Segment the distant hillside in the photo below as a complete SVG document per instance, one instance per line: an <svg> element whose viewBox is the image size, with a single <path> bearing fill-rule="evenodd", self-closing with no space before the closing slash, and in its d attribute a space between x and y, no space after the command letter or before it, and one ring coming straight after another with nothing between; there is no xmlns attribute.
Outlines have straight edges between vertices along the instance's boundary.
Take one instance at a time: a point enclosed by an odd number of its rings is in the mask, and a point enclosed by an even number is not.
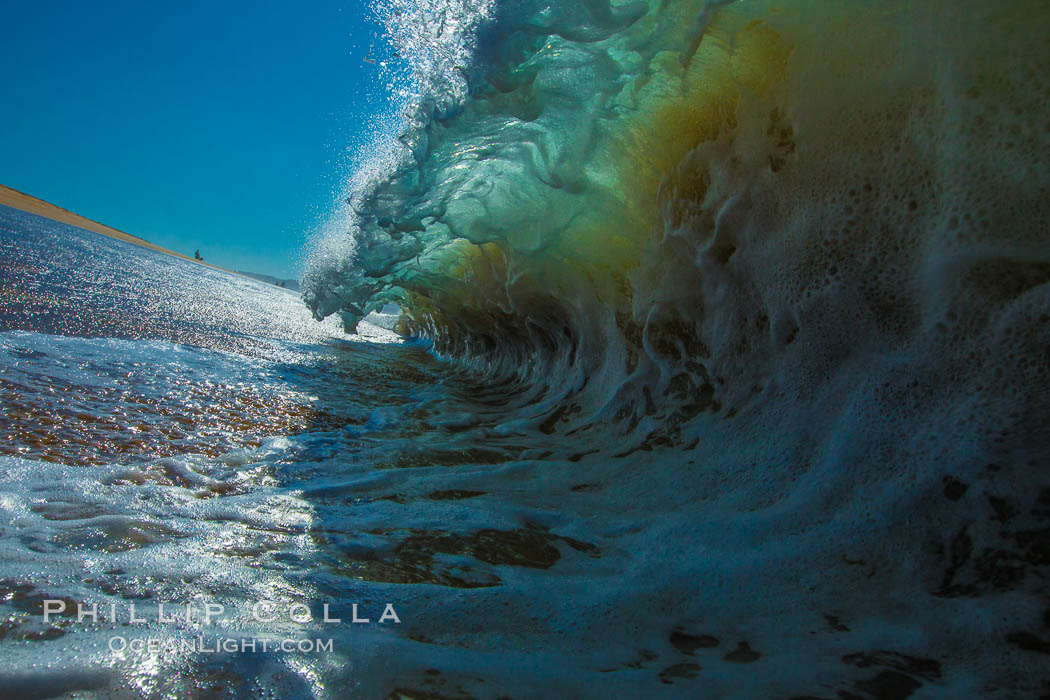
<svg viewBox="0 0 1050 700"><path fill-rule="evenodd" d="M298 281L293 279L281 279L268 275L244 271L237 271L238 274L255 279L259 281L277 286L295 292L300 292L300 287Z"/></svg>
<svg viewBox="0 0 1050 700"><path fill-rule="evenodd" d="M113 228L9 187L0 184L0 204L66 224L145 247L170 255L220 269L216 266L196 260L177 252L153 244L141 238Z"/></svg>
<svg viewBox="0 0 1050 700"><path fill-rule="evenodd" d="M248 277L298 293L300 289L297 279L280 279L272 276L240 271L234 272L210 263L156 245L138 237L102 224L40 199L0 184L0 204L66 224L145 247L160 252L213 268Z"/></svg>

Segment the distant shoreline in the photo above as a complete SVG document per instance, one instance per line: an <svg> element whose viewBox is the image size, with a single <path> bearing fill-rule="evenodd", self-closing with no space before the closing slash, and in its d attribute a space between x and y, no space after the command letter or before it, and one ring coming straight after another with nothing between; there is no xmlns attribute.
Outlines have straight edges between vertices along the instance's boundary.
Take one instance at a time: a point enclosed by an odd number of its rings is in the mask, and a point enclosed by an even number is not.
<svg viewBox="0 0 1050 700"><path fill-rule="evenodd" d="M40 199L4 185L0 185L0 204L61 223L70 225L147 248L191 262L203 265L226 272L243 276L238 273L219 266L196 259L157 245L138 237L105 225Z"/></svg>

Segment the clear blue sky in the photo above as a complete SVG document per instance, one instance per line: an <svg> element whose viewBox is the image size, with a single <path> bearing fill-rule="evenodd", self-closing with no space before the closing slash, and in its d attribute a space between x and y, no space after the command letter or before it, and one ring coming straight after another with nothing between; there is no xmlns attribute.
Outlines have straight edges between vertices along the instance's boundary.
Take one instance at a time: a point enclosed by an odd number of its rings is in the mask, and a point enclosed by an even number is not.
<svg viewBox="0 0 1050 700"><path fill-rule="evenodd" d="M331 207L347 168L346 150L370 128L371 116L387 108L377 68L362 61L380 29L367 15L364 2L191 1L159 3L124 0L93 2L3 0L0 6L0 182L187 255L199 248L208 261L227 267L289 277L294 276L305 234L317 227Z"/></svg>

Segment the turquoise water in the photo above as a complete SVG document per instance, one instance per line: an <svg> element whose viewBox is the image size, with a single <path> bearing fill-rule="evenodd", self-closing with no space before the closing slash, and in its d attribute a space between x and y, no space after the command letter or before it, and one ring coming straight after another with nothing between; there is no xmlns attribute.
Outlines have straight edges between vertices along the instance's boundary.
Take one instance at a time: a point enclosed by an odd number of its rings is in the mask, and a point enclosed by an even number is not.
<svg viewBox="0 0 1050 700"><path fill-rule="evenodd" d="M309 249L302 300L281 290L4 209L0 290L0 465L1 654L5 687L35 695L484 698L579 697L887 698L1034 697L1050 692L1048 596L1050 263L1047 7L1042 2L569 2L396 1L376 5L405 73L387 75L399 104L347 187L348 204ZM262 650L112 648L116 636L132 640L294 640L292 647ZM46 600L115 606L122 619L42 618ZM402 310L393 334L371 323L368 314L393 302ZM252 615L259 600L279 611L272 621ZM206 604L225 606L213 621L200 619ZM161 623L160 604L187 616ZM297 623L290 611L302 603L313 619Z"/></svg>

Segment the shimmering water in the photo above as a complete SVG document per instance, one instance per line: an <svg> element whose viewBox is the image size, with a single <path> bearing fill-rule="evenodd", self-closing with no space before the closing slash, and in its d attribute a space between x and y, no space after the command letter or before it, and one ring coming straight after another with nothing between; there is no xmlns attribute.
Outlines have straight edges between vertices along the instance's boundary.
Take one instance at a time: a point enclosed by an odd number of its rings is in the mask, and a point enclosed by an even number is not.
<svg viewBox="0 0 1050 700"><path fill-rule="evenodd" d="M395 549L408 523L386 517L389 533L346 520L381 498L400 509L421 498L437 505L460 494L427 492L418 467L502 460L496 446L483 458L460 446L451 433L472 428L472 420L445 429L448 414L434 408L431 385L454 380L423 348L408 346L383 329L363 326L364 334L347 339L332 323L317 324L298 298L282 290L5 208L0 219L0 374L3 532L0 538L0 594L6 620L0 629L5 678L31 694L94 687L98 692L195 693L226 686L247 696L264 691L278 697L319 695L325 688L315 664L343 675L342 688L356 683L346 677L357 656L344 628L334 655L241 654L218 662L203 654L115 655L106 644L115 632L145 638L190 636L202 630L192 625L125 627L127 604L137 600L140 612L167 601L169 609L212 599L243 615L255 600L316 602L323 589L334 611L388 597L373 588L356 589L356 581L418 582L442 576L427 569L443 535L422 531L409 565L382 567L373 548ZM40 615L45 597L118 607L116 624L89 624L63 615L44 624ZM415 467L416 476L393 480L384 473L393 467ZM238 632L263 636L282 632L272 624ZM355 639L393 632L359 631ZM498 531L490 547L501 548ZM499 578L478 574L487 584Z"/></svg>

